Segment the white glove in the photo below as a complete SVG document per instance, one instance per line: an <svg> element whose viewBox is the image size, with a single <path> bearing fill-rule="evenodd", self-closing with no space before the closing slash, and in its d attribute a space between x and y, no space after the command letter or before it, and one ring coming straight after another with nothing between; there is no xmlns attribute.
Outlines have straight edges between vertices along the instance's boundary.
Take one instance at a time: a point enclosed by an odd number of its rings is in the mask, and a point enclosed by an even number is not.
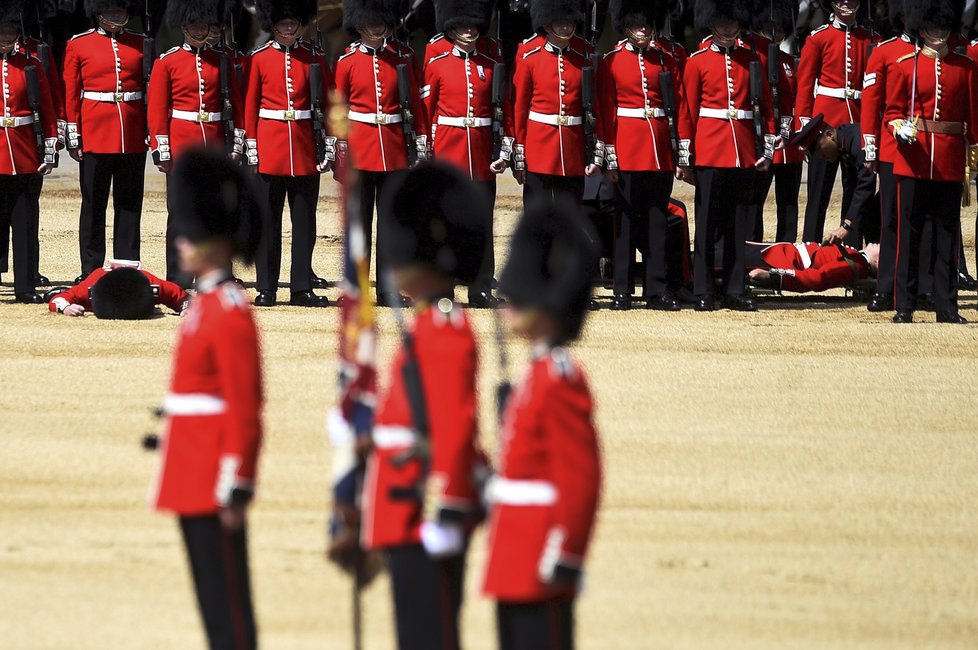
<svg viewBox="0 0 978 650"><path fill-rule="evenodd" d="M421 542L427 553L434 558L441 558L460 554L464 547L464 534L461 525L447 523L441 524L431 521L424 521L420 527Z"/></svg>

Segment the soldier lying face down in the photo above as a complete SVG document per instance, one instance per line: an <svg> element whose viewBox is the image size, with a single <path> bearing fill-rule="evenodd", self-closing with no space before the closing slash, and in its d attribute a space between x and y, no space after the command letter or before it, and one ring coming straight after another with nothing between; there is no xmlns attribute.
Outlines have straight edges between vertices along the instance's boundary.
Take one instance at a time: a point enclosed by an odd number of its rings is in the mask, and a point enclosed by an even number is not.
<svg viewBox="0 0 978 650"><path fill-rule="evenodd" d="M78 284L72 287L59 287L48 292L49 309L53 312L76 317L84 315L88 311L93 311L96 317L103 319L126 320L146 319L153 315L156 305L165 305L177 313L182 313L190 299L188 294L177 284L163 280L142 269L140 262L125 260L111 260L105 267L94 271Z"/></svg>

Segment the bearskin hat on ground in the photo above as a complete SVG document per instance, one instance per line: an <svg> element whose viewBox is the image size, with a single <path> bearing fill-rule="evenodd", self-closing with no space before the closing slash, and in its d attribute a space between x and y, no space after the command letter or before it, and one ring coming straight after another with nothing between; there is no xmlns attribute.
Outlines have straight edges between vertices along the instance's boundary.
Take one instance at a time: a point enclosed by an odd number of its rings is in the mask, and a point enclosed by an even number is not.
<svg viewBox="0 0 978 650"><path fill-rule="evenodd" d="M454 28L469 25L477 26L481 34L485 34L489 31L494 3L490 0L435 0L435 24L437 32L446 33Z"/></svg>
<svg viewBox="0 0 978 650"><path fill-rule="evenodd" d="M906 0L905 7L905 28L908 33L917 34L924 29L947 28L954 32L960 31L963 9L963 0Z"/></svg>
<svg viewBox="0 0 978 650"><path fill-rule="evenodd" d="M136 320L149 318L154 311L155 299L149 280L141 271L130 267L123 267L109 271L92 286L90 293L93 312L99 319L116 320Z"/></svg>
<svg viewBox="0 0 978 650"><path fill-rule="evenodd" d="M301 24L307 24L316 16L318 9L317 0L256 0L255 5L256 16L262 29L269 32L273 25L282 20L289 18L297 19Z"/></svg>
<svg viewBox="0 0 978 650"><path fill-rule="evenodd" d="M425 265L467 284L473 282L479 273L488 235L486 226L491 220L491 201L482 189L452 166L436 162L427 162L399 175L383 193L380 200L379 218L386 234L382 241L384 258L394 267Z"/></svg>
<svg viewBox="0 0 978 650"><path fill-rule="evenodd" d="M392 27L398 23L400 13L401 3L396 0L343 0L343 27L348 30L353 31L360 27L382 24Z"/></svg>
<svg viewBox="0 0 978 650"><path fill-rule="evenodd" d="M165 16L166 24L173 28L179 28L184 25L197 24L215 25L224 23L225 0L168 0Z"/></svg>
<svg viewBox="0 0 978 650"><path fill-rule="evenodd" d="M199 149L189 151L178 158L167 182L173 183L173 213L176 217L175 232L194 242L204 242L215 239L227 239L234 245L234 254L247 263L252 262L262 234L262 206L257 195L253 179L243 170L218 152Z"/></svg>
<svg viewBox="0 0 978 650"><path fill-rule="evenodd" d="M694 13L694 25L696 30L703 34L709 33L713 25L721 21L732 20L737 22L744 28L751 26L751 13L752 3L744 0L695 0Z"/></svg>
<svg viewBox="0 0 978 650"><path fill-rule="evenodd" d="M586 21L586 9L584 0L530 0L530 12L532 27L535 31L540 31L547 25L559 22L580 25Z"/></svg>
<svg viewBox="0 0 978 650"><path fill-rule="evenodd" d="M133 0L84 0L84 7L87 16L93 20L100 14L111 9L121 8L127 10L130 16L141 14L142 8L142 4L138 4Z"/></svg>
<svg viewBox="0 0 978 650"><path fill-rule="evenodd" d="M564 329L565 341L577 338L581 332L591 296L593 279L598 265L598 251L595 244L596 236L574 200L559 196L555 202L545 198L531 203L522 216L511 239L509 256L499 278L499 289L517 306L538 308L558 321Z"/></svg>

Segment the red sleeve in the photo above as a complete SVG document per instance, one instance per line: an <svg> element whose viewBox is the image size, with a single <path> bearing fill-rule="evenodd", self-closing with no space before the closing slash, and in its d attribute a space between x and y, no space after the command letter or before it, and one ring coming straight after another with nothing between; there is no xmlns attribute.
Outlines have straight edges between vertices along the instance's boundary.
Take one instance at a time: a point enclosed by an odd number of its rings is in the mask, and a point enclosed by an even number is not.
<svg viewBox="0 0 978 650"><path fill-rule="evenodd" d="M323 127L324 133L330 134L330 122L329 118L331 110L333 89L334 85L333 72L325 56L320 54L317 59L322 71L322 92L323 104L322 109L324 120Z"/></svg>
<svg viewBox="0 0 978 650"><path fill-rule="evenodd" d="M861 113L860 124L863 137L863 144L865 149L866 135L876 138L880 137L880 128L882 103L886 90L886 68L884 59L885 53L875 47L868 60L864 76L861 103Z"/></svg>
<svg viewBox="0 0 978 650"><path fill-rule="evenodd" d="M245 96L246 89L245 84L247 78L245 64L246 59L242 59L240 78L238 72L237 63L233 54L229 54L231 73L231 89L230 96L232 107L232 119L235 130L245 130L245 116L244 112Z"/></svg>
<svg viewBox="0 0 978 650"><path fill-rule="evenodd" d="M597 77L597 102L598 106L597 135L598 140L608 145L614 145L616 140L617 118L617 94L616 83L612 73L612 65L613 57L603 57L600 62Z"/></svg>
<svg viewBox="0 0 978 650"><path fill-rule="evenodd" d="M344 102L349 102L350 96L350 65L345 58L339 60L336 66L334 82L336 93L339 99Z"/></svg>
<svg viewBox="0 0 978 650"><path fill-rule="evenodd" d="M815 37L810 37L803 47L797 72L797 90L795 114L796 118L795 131L801 127L801 118L811 119L814 101L814 88L821 66L821 51L820 46Z"/></svg>
<svg viewBox="0 0 978 650"><path fill-rule="evenodd" d="M525 60L516 67L516 73L514 77L514 96L513 119L515 131L516 143L526 145L527 123L533 91L533 84L532 75L530 71L531 65Z"/></svg>
<svg viewBox="0 0 978 650"><path fill-rule="evenodd" d="M49 309L53 312L57 312L68 305L79 304L86 308L86 310L90 308L88 293L90 286L86 281L72 287L54 296L49 302Z"/></svg>
<svg viewBox="0 0 978 650"><path fill-rule="evenodd" d="M53 103L57 120L64 120L65 114L63 81L59 70L52 53L50 53L51 58L49 67L46 74Z"/></svg>
<svg viewBox="0 0 978 650"><path fill-rule="evenodd" d="M895 64L890 71L892 75L888 82L886 106L894 107L896 114L884 115L881 127L881 132L885 130L888 135L880 137L893 137L894 127L890 123L893 119L906 118L906 112L910 106L909 89L909 79L902 68L902 64Z"/></svg>
<svg viewBox="0 0 978 650"><path fill-rule="evenodd" d="M68 123L77 124L80 120L81 94L83 89L81 75L81 63L75 51L75 44L72 40L68 42L66 49L63 71L65 98L65 116Z"/></svg>
<svg viewBox="0 0 978 650"><path fill-rule="evenodd" d="M57 118L56 106L52 97L51 88L42 64L39 59L33 59L32 62L39 71L38 77L41 93L41 111L42 131L46 140L57 139L58 135Z"/></svg>
<svg viewBox="0 0 978 650"><path fill-rule="evenodd" d="M245 138L248 140L257 140L257 131L258 117L260 106L262 89L261 88L261 73L259 63L253 59L249 66L249 72L247 76L247 89L245 95L244 118Z"/></svg>
<svg viewBox="0 0 978 650"><path fill-rule="evenodd" d="M168 143L170 123L170 116L172 95L171 91L170 62L165 58L158 61L154 68L149 82L147 108L147 117L151 151L157 151L163 143ZM161 144L160 138L164 138Z"/></svg>
<svg viewBox="0 0 978 650"><path fill-rule="evenodd" d="M968 123L967 143L970 147L978 144L978 124L975 123L978 121L978 97L975 96L978 91L978 67L973 62L970 67L968 96L970 99L970 104L969 109L970 119ZM968 154L966 150L966 161Z"/></svg>
<svg viewBox="0 0 978 650"><path fill-rule="evenodd" d="M437 118L436 113L440 91L437 69L427 65L424 70L424 85L426 89L424 94L423 101L429 120L429 128L423 133L429 136L429 139L433 139L432 126Z"/></svg>
<svg viewBox="0 0 978 650"><path fill-rule="evenodd" d="M689 140L691 152L695 139L696 117L699 113L701 92L701 78L697 59L691 58L687 63L683 77L682 90L686 105L686 110L680 112L678 128L681 140Z"/></svg>
<svg viewBox="0 0 978 650"><path fill-rule="evenodd" d="M409 65L411 89L410 87L411 94L410 101L412 111L414 114L414 126L416 135L424 135L430 132L428 115L420 97L419 71L416 67ZM411 56L415 61L417 60L412 51Z"/></svg>
<svg viewBox="0 0 978 650"><path fill-rule="evenodd" d="M794 275L783 275L781 286L783 290L803 293L810 291L819 292L843 286L851 283L858 279L857 275L845 260L839 259L827 264L794 271Z"/></svg>
<svg viewBox="0 0 978 650"><path fill-rule="evenodd" d="M188 295L180 286L175 283L164 280L146 271L142 271L150 283L159 287L159 293L156 303L164 305L176 312L180 314L183 303L188 299Z"/></svg>

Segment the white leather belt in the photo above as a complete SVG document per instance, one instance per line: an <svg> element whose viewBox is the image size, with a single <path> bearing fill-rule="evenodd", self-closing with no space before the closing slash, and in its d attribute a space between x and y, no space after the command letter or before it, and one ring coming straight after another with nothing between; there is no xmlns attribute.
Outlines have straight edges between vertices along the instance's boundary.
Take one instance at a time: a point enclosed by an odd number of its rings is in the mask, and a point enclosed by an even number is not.
<svg viewBox="0 0 978 650"><path fill-rule="evenodd" d="M116 103L133 101L142 99L144 95L143 91L129 92L105 92L83 91L82 98L95 101Z"/></svg>
<svg viewBox="0 0 978 650"><path fill-rule="evenodd" d="M816 94L841 99L861 99L862 91L852 89L827 87L819 85L816 90Z"/></svg>
<svg viewBox="0 0 978 650"><path fill-rule="evenodd" d="M35 121L33 115L26 115L28 116L4 117L0 117L0 127L7 128L13 128L31 124Z"/></svg>
<svg viewBox="0 0 978 650"><path fill-rule="evenodd" d="M417 435L415 431L406 427L396 426L381 426L374 427L371 437L375 447L379 449L405 448L410 447L416 443L417 439Z"/></svg>
<svg viewBox="0 0 978 650"><path fill-rule="evenodd" d="M214 113L203 111L198 112L173 109L171 113L172 118L187 121L205 123L223 121L223 112L217 112Z"/></svg>
<svg viewBox="0 0 978 650"><path fill-rule="evenodd" d="M378 125L400 123L403 119L401 114L371 113L367 113L350 110L348 114L349 119L358 122Z"/></svg>
<svg viewBox="0 0 978 650"><path fill-rule="evenodd" d="M617 116L621 117L638 118L646 119L651 118L661 118L666 116L665 110L661 108L625 108L619 107L617 110Z"/></svg>
<svg viewBox="0 0 978 650"><path fill-rule="evenodd" d="M222 399L213 395L194 393L187 394L168 394L164 400L163 409L164 413L169 416L196 416L219 415L226 412L226 402Z"/></svg>
<svg viewBox="0 0 978 650"><path fill-rule="evenodd" d="M259 118L281 121L290 121L312 119L312 110L296 110L292 109L286 110L275 110L263 108L259 110Z"/></svg>
<svg viewBox="0 0 978 650"><path fill-rule="evenodd" d="M803 242L794 244L801 258L804 269L809 269L812 265L812 260L807 248L807 247Z"/></svg>
<svg viewBox="0 0 978 650"><path fill-rule="evenodd" d="M581 116L553 115L547 114L543 114L533 111L529 111L529 119L536 122L557 126L573 126L580 125L584 122Z"/></svg>
<svg viewBox="0 0 978 650"><path fill-rule="evenodd" d="M731 120L740 120L753 119L753 111L749 110L731 109L705 108L701 107L699 110L699 116L704 117Z"/></svg>
<svg viewBox="0 0 978 650"><path fill-rule="evenodd" d="M487 117L460 117L438 116L436 121L438 125L458 127L467 127L471 128L478 127L488 127L492 125L492 119Z"/></svg>
<svg viewBox="0 0 978 650"><path fill-rule="evenodd" d="M547 481L529 480L518 480L508 479L496 476L491 479L486 489L486 497L489 502L495 504L502 504L514 506L544 506L556 503L558 494L556 486Z"/></svg>

